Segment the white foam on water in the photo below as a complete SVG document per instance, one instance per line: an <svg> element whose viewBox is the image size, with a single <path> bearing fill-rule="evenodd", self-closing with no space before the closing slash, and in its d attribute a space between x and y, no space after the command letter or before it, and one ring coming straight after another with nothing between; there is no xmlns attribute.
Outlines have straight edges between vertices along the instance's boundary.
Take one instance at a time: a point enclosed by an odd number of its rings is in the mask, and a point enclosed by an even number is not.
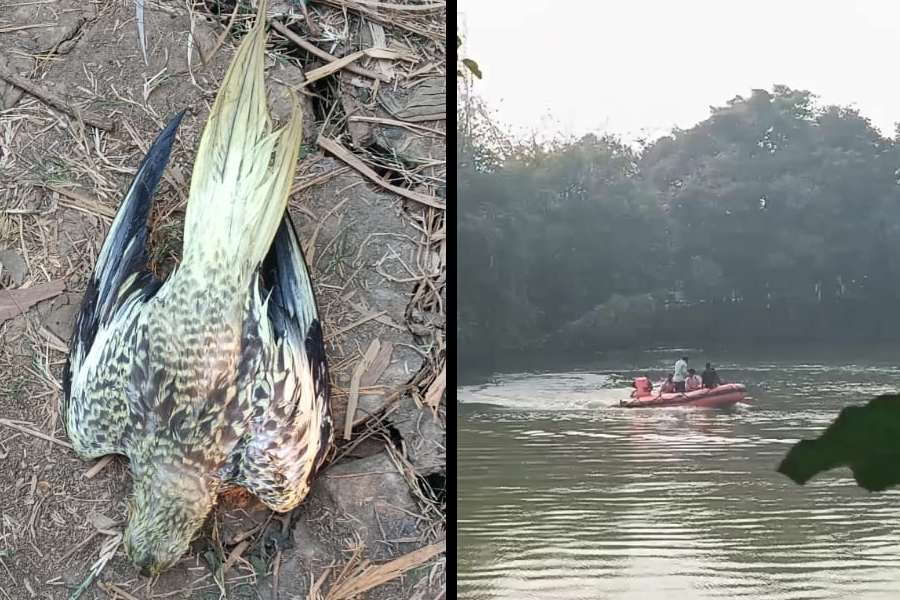
<svg viewBox="0 0 900 600"><path fill-rule="evenodd" d="M566 411L590 410L618 405L620 400L629 396L631 388L622 386L623 377L610 374L583 372L562 373L527 373L497 376L491 383L457 388L457 401L462 404L488 404L512 409L527 410Z"/></svg>

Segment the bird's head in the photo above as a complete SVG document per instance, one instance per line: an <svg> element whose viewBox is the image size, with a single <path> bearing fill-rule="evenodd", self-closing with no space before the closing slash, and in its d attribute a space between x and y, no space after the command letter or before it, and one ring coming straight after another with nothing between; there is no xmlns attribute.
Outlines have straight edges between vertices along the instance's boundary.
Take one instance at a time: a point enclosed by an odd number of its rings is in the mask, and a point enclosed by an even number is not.
<svg viewBox="0 0 900 600"><path fill-rule="evenodd" d="M161 468L150 477L135 478L133 497L128 500L129 517L124 536L124 547L127 555L144 576L154 576L174 565L187 551L190 543L205 520L213 505L211 496L203 480L173 469Z"/></svg>

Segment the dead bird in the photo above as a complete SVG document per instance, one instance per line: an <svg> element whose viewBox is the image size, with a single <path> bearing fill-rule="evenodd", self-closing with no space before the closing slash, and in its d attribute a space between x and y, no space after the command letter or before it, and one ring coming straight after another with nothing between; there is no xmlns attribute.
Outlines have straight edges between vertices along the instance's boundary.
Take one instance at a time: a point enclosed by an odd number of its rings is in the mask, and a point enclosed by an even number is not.
<svg viewBox="0 0 900 600"><path fill-rule="evenodd" d="M173 565L184 553L215 504L218 494L231 486L243 486L275 512L292 510L305 496L333 441L324 343L309 273L286 207L301 140L301 119L296 101L290 121L281 131L271 131L264 86L265 2L260 2L256 23L241 44L214 103L195 160L185 218L182 263L162 282L148 270L148 214L183 114L175 116L151 146L118 211L102 247L78 316L65 371L60 414L76 454L85 459L120 453L128 457L134 483L124 540L126 554L144 574L154 575Z"/></svg>

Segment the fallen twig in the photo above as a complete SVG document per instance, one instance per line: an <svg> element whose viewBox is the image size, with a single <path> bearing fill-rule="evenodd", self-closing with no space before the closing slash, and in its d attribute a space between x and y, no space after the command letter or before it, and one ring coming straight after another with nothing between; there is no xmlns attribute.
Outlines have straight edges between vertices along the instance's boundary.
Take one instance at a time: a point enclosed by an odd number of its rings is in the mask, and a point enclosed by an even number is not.
<svg viewBox="0 0 900 600"><path fill-rule="evenodd" d="M430 31L411 23L407 20L400 18L398 14L386 15L369 7L374 5L370 3L365 4L351 0L319 0L324 4L332 6L344 11L348 9L356 11L368 20L397 28L403 29L437 42L443 42L445 38L444 31ZM431 11L437 12L447 7L442 4L432 4L428 5L418 5ZM387 9L403 7L408 8L416 5L410 4L406 5L381 3L378 7Z"/></svg>
<svg viewBox="0 0 900 600"><path fill-rule="evenodd" d="M435 556L446 551L446 541L441 541L416 550L389 562L379 565L372 565L365 561L359 566L354 574L334 585L327 594L326 600L340 600L354 598L371 589L387 582L410 570L423 564Z"/></svg>
<svg viewBox="0 0 900 600"><path fill-rule="evenodd" d="M361 378L378 355L380 348L380 340L376 338L371 342L362 359L356 366L352 375L350 392L346 411L344 431L344 439L348 441L351 437L353 425L353 419L358 404L360 383Z"/></svg>
<svg viewBox="0 0 900 600"><path fill-rule="evenodd" d="M65 101L58 97L43 86L33 81L28 80L17 75L0 71L0 78L12 85L21 89L52 107L80 120L91 126L104 131L113 131L114 127L103 122L100 117L96 117L69 106Z"/></svg>
<svg viewBox="0 0 900 600"><path fill-rule="evenodd" d="M91 479L101 472L106 466L112 462L114 455L108 455L103 457L96 463L87 471L82 475L86 479Z"/></svg>
<svg viewBox="0 0 900 600"><path fill-rule="evenodd" d="M223 564L221 570L222 576L224 581L224 575L236 560L246 551L250 544L250 541L244 540L237 545L230 553L226 560Z"/></svg>
<svg viewBox="0 0 900 600"><path fill-rule="evenodd" d="M0 424L24 433L50 442L72 450L72 446L68 443L31 428L27 427L19 422L3 418L0 418Z"/></svg>
<svg viewBox="0 0 900 600"><path fill-rule="evenodd" d="M273 28L292 42L314 55L324 60L332 62L340 59L334 56L329 53L324 51L301 37L289 29L278 21L271 20L270 23ZM362 76L387 82L391 82L391 78L383 74L350 64L345 68L349 71Z"/></svg>
<svg viewBox="0 0 900 600"><path fill-rule="evenodd" d="M432 197L391 184L385 181L351 152L334 140L321 136L317 138L318 145L342 160L381 187L409 199L445 211L446 206Z"/></svg>
<svg viewBox="0 0 900 600"><path fill-rule="evenodd" d="M404 119L410 122L418 122L437 121L446 120L446 113L434 113L432 114L424 114L420 115L408 116L404 117Z"/></svg>
<svg viewBox="0 0 900 600"><path fill-rule="evenodd" d="M310 32L313 36L319 37L321 35L321 31L319 27L312 20L309 13L306 0L300 0L299 4L300 4L302 12L308 28Z"/></svg>
<svg viewBox="0 0 900 600"><path fill-rule="evenodd" d="M445 137L446 137L446 133L439 130L404 121L383 118L358 115L351 115L348 120L352 122L356 121L365 122L369 122L402 127L414 132L418 129L424 131Z"/></svg>
<svg viewBox="0 0 900 600"><path fill-rule="evenodd" d="M0 27L0 33L9 33L23 30L41 28L45 28L52 27L56 25L56 23L35 23L33 24L29 24L19 25L4 27Z"/></svg>
<svg viewBox="0 0 900 600"><path fill-rule="evenodd" d="M38 332L41 336L45 338L51 348L57 351L65 354L69 354L69 348L65 341L42 325Z"/></svg>
<svg viewBox="0 0 900 600"><path fill-rule="evenodd" d="M344 205L352 198L348 196L332 207L329 211L322 219L320 219L314 230L312 235L307 241L303 249L305 255L309 264L313 265L316 252L316 241L320 230L324 223ZM326 341L328 341L329 337L326 337Z"/></svg>
<svg viewBox="0 0 900 600"><path fill-rule="evenodd" d="M345 2L348 6L354 4L369 6L376 8L382 8L388 10L392 10L404 12L425 12L442 10L446 8L446 4L442 2L438 3L424 4L400 4L383 2L376 0L353 0Z"/></svg>
<svg viewBox="0 0 900 600"><path fill-rule="evenodd" d="M407 55L402 53L385 49L371 48L352 53L346 56L334 60L323 66L307 72L304 81L300 87L308 85L313 82L328 76L342 69L349 67L354 62L364 56L381 59L394 60L400 59Z"/></svg>
<svg viewBox="0 0 900 600"><path fill-rule="evenodd" d="M387 396L381 407L364 415L353 424L354 428L366 425L366 430L358 434L351 442L341 445L339 451L331 463L336 463L349 454L363 442L370 438L377 432L379 427L386 421L387 417L395 411L397 406L397 402L408 390L408 386L403 386Z"/></svg>
<svg viewBox="0 0 900 600"><path fill-rule="evenodd" d="M234 8L228 22L225 27L224 31L218 37L211 51L204 53L201 49L201 60L206 67L224 43L234 24L234 22L241 4L240 2L235 2Z"/></svg>
<svg viewBox="0 0 900 600"><path fill-rule="evenodd" d="M291 196L303 190L326 182L333 178L350 170L350 167L344 166L332 170L308 180L300 183L291 189L290 194Z"/></svg>
<svg viewBox="0 0 900 600"><path fill-rule="evenodd" d="M281 559L282 554L280 548L276 553L274 560L273 571L272 598L272 600L278 600L279 583Z"/></svg>
<svg viewBox="0 0 900 600"><path fill-rule="evenodd" d="M59 205L65 207L84 212L111 222L115 217L116 211L113 209L102 204L98 201L88 197L74 190L68 189L64 187L52 185L46 185L47 188L71 200L75 200L78 204L65 200L60 200Z"/></svg>
<svg viewBox="0 0 900 600"><path fill-rule="evenodd" d="M325 341L329 341L369 321L374 320L381 316L386 314L386 311L381 311L366 315L354 322L325 336Z"/></svg>
<svg viewBox="0 0 900 600"><path fill-rule="evenodd" d="M86 538L81 542L80 542L69 550L59 559L62 564L71 556L80 549L87 544L92 540L98 535L100 535L100 532L95 530Z"/></svg>
<svg viewBox="0 0 900 600"><path fill-rule="evenodd" d="M319 600L320 598L319 592L329 573L332 567L328 566L322 573L319 577L313 584L310 589L308 596L308 600ZM312 575L309 576L312 578Z"/></svg>

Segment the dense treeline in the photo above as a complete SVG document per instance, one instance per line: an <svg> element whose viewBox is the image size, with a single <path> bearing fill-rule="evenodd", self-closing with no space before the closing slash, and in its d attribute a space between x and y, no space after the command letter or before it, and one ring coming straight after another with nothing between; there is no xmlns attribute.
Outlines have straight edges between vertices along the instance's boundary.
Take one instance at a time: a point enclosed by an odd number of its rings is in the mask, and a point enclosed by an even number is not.
<svg viewBox="0 0 900 600"><path fill-rule="evenodd" d="M553 144L521 143L500 134L472 97L463 97L459 116L458 333L461 364L482 363L490 357L529 352L559 352L664 343L697 344L730 340L815 340L868 339L900 336L900 140L884 138L853 108L818 105L811 93L776 85L771 92L759 90L712 109L710 117L689 130L677 130L638 151L614 138L592 136Z"/></svg>

